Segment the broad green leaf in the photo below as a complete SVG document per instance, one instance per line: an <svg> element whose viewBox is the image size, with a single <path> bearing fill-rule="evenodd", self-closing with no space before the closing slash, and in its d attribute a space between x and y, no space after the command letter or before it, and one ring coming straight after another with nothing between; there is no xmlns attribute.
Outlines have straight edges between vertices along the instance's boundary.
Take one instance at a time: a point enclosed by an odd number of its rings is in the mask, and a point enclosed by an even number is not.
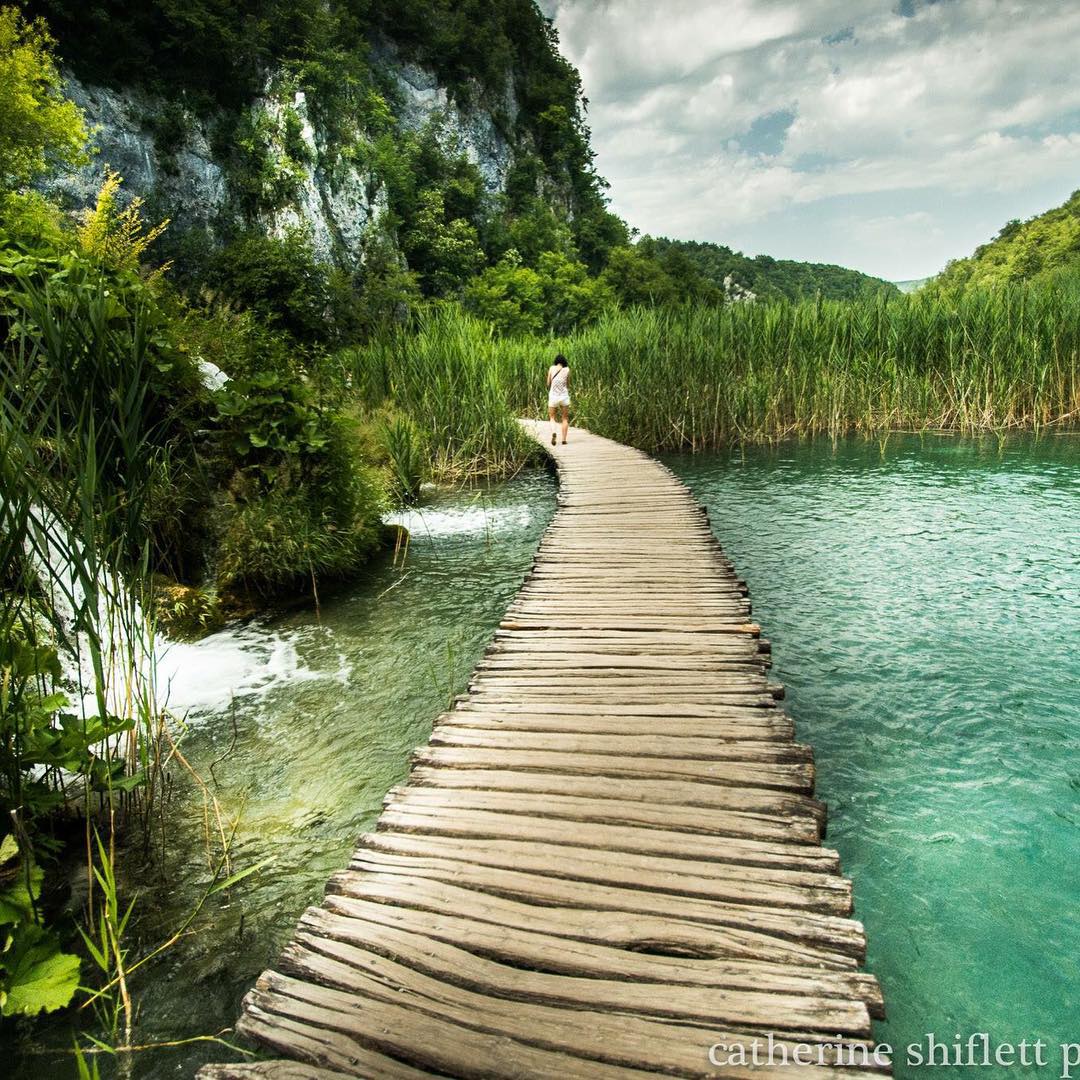
<svg viewBox="0 0 1080 1080"><path fill-rule="evenodd" d="M145 771L141 770L128 776L114 778L110 781L110 785L113 791L126 792L130 792L136 788L145 785L147 779Z"/></svg>
<svg viewBox="0 0 1080 1080"><path fill-rule="evenodd" d="M77 956L62 952L58 941L54 936L36 926L27 926L19 933L13 950L5 956L3 981L8 995L1 1010L5 1016L18 1015L34 1016L43 1011L53 1011L68 1005L79 986L80 961Z"/></svg>
<svg viewBox="0 0 1080 1080"><path fill-rule="evenodd" d="M34 918L33 901L39 896L43 872L36 864L31 864L28 884L26 871L21 867L16 877L9 881L0 890L0 925L32 922Z"/></svg>
<svg viewBox="0 0 1080 1080"><path fill-rule="evenodd" d="M17 856L19 852L19 846L13 834L7 834L0 843L0 867Z"/></svg>

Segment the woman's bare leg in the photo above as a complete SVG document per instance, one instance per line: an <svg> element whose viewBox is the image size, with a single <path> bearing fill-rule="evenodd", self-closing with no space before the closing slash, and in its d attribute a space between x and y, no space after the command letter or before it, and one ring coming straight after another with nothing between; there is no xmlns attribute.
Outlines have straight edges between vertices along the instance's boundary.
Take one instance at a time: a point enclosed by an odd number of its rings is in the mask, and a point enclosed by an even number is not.
<svg viewBox="0 0 1080 1080"><path fill-rule="evenodd" d="M561 427L562 443L566 445L567 441L569 422L569 409L566 405L561 407L562 414Z"/></svg>
<svg viewBox="0 0 1080 1080"><path fill-rule="evenodd" d="M553 447L556 443L557 439L556 431L557 423L557 410L555 406L549 406L549 420L552 426L551 441Z"/></svg>

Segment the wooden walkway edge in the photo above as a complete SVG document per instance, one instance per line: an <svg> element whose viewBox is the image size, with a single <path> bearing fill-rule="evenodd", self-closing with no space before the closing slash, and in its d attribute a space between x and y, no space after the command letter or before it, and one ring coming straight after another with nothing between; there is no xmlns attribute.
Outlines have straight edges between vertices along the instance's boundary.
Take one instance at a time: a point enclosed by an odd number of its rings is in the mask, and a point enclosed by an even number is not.
<svg viewBox="0 0 1080 1080"><path fill-rule="evenodd" d="M876 979L860 970L866 945L836 853L820 846L825 810L813 797L814 764L779 705L782 690L768 681L769 647L750 618L748 595L710 531L705 513L671 471L638 451L573 428L568 445L551 448L561 474L558 508L528 575L461 699L436 722L429 744L417 751L408 782L390 792L374 832L362 838L349 867L331 879L322 905L307 909L275 970L265 972L246 998L236 1030L275 1055L275 1060L203 1067L201 1080L462 1077L473 1078L790 1077L881 1077L890 1071L865 1054L884 1004ZM525 423L545 443L550 425Z"/></svg>

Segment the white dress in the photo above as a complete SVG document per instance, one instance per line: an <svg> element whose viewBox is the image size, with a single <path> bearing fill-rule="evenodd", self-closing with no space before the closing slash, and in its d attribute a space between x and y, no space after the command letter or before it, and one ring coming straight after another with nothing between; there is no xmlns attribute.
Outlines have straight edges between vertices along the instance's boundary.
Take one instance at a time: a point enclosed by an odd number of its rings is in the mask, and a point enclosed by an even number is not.
<svg viewBox="0 0 1080 1080"><path fill-rule="evenodd" d="M570 406L570 399L568 389L569 369L560 365L553 365L549 371L551 381L549 387L548 404L549 408L556 406Z"/></svg>

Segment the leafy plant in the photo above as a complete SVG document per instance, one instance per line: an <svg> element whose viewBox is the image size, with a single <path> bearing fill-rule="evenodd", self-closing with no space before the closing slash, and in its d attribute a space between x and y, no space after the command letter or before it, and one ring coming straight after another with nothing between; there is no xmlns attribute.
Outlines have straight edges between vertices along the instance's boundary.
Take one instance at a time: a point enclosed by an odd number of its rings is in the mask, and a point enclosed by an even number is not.
<svg viewBox="0 0 1080 1080"><path fill-rule="evenodd" d="M249 309L265 326L291 337L296 347L310 348L334 343L349 337L356 325L355 296L348 276L315 259L309 237L303 230L293 229L280 238L268 237L260 232L245 233L214 256L206 269L205 283L215 294L242 309Z"/></svg>
<svg viewBox="0 0 1080 1080"><path fill-rule="evenodd" d="M115 859L95 829L93 836L93 859L91 870L97 887L96 896L87 929L78 928L83 944L98 972L101 983L107 990L93 995L91 1001L98 1015L99 1025L115 1036L122 1018L125 1026L125 1039L130 1045L133 1020L133 1008L128 982L128 963L129 949L126 938L126 932L135 904L134 898L125 905L120 899L115 872Z"/></svg>
<svg viewBox="0 0 1080 1080"><path fill-rule="evenodd" d="M137 196L129 200L126 206L120 207L119 194L123 177L107 166L103 184L98 194L94 209L85 214L77 234L79 245L85 254L111 269L121 271L138 271L151 245L162 236L169 224L167 219L148 229L142 217L143 200ZM166 270L167 266L156 269L154 277Z"/></svg>
<svg viewBox="0 0 1080 1080"><path fill-rule="evenodd" d="M303 388L296 378L278 372L265 371L230 380L215 396L219 426L223 429L227 451L246 464L277 460L277 455L299 455L316 453L327 447L328 437L321 416L308 401Z"/></svg>
<svg viewBox="0 0 1080 1080"><path fill-rule="evenodd" d="M37 903L41 886L42 874L29 853L21 850L14 836L9 834L0 841L0 1016L33 1016L43 1011L55 1011L69 1004L78 988L81 963L77 956L62 951L58 936L40 925Z"/></svg>
<svg viewBox="0 0 1080 1080"><path fill-rule="evenodd" d="M63 97L61 80L53 54L54 42L43 20L26 21L17 7L4 5L0 10L0 190L11 190L26 184L50 168L60 165L75 166L87 160L84 149L87 136L83 115L76 105Z"/></svg>
<svg viewBox="0 0 1080 1080"><path fill-rule="evenodd" d="M390 472L392 496L401 503L415 503L419 497L421 485L426 475L428 456L421 432L414 422L400 414L380 424L379 435L387 457Z"/></svg>
<svg viewBox="0 0 1080 1080"><path fill-rule="evenodd" d="M178 640L195 640L223 626L224 616L220 598L212 587L201 587L180 585L166 580L156 584L153 593L154 610L158 623L171 638Z"/></svg>

